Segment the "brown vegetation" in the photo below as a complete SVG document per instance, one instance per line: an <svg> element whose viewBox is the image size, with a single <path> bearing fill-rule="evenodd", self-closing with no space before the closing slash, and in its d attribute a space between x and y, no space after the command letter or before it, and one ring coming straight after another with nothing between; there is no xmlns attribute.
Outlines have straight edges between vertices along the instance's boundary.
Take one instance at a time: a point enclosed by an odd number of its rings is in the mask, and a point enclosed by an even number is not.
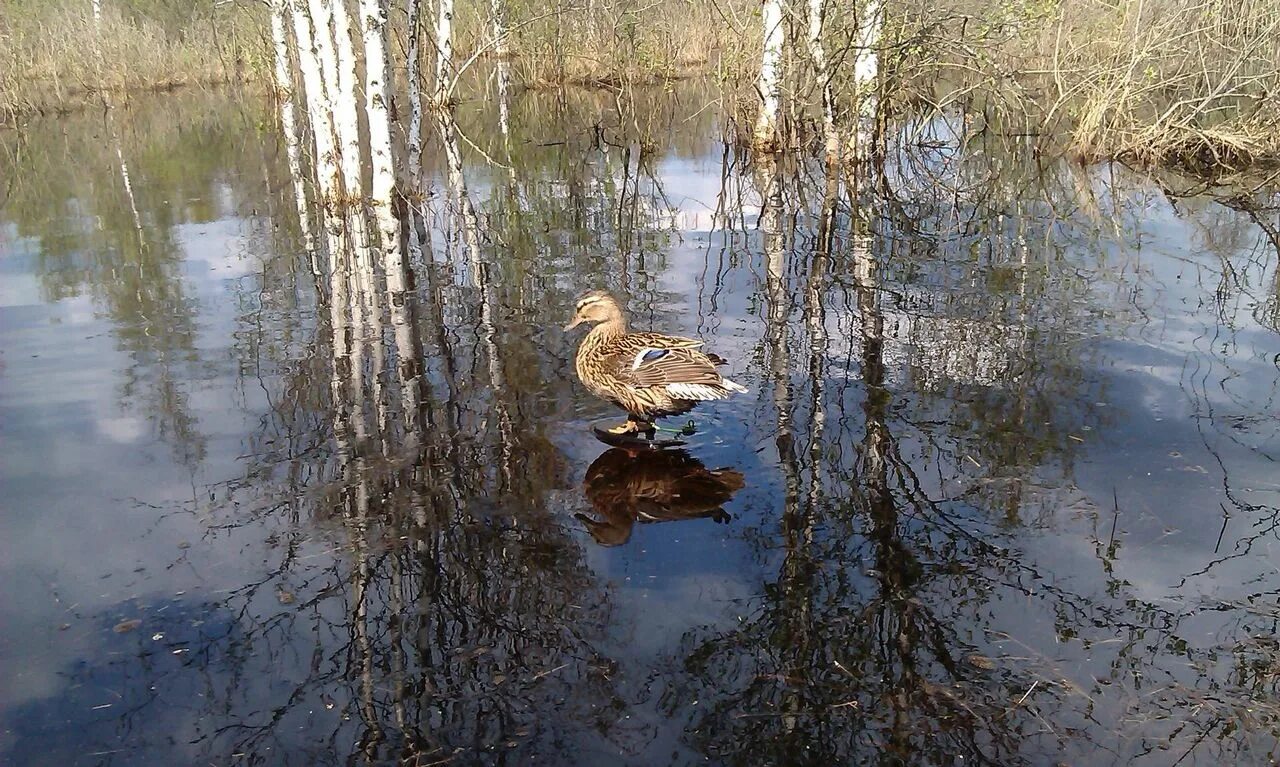
<svg viewBox="0 0 1280 767"><path fill-rule="evenodd" d="M89 1L76 2L0 3L0 122L8 122L24 114L59 111L99 100L105 95L138 90L162 90L189 85L225 83L249 78L270 70L270 50L264 34L265 22L259 8L230 4L220 7L210 4L207 17L190 16L179 21L156 18L128 5L104 1L101 19L94 21Z"/></svg>
<svg viewBox="0 0 1280 767"><path fill-rule="evenodd" d="M1117 158L1143 165L1172 164L1199 170L1233 169L1280 160L1280 39L1280 6L1266 0L1142 0L1113 4L1099 1L1053 4L1033 0L992 10L990 4L971 5L961 0L940 11L933 0L928 0L901 16L895 39L903 54L897 62L906 93L940 104L981 104L981 113L1011 130L1038 133L1086 161Z"/></svg>
<svg viewBox="0 0 1280 767"><path fill-rule="evenodd" d="M887 5L880 54L882 119L965 109L1001 130L1039 134L1044 151L1068 151L1087 161L1118 158L1144 165L1171 164L1204 172L1274 162L1280 155L1280 7L1270 0L1147 0L1065 3L1036 0L994 4L975 0L905 0ZM454 45L459 66L469 67L499 54L510 61L514 81L533 88L584 85L615 89L700 75L715 80L724 109L750 125L758 100L754 80L760 62L759 4L748 0L661 0L639 5L600 1L492 2L458 2ZM263 77L271 70L264 12L257 6L226 4L176 29L136 12L122 12L144 0L104 0L103 20L95 25L87 0L46 5L16 2L0 7L0 117L61 108L99 93ZM786 68L787 129L791 145L817 138L823 89L805 52L805 4L792 3ZM849 132L858 107L851 74L858 6L827 0L824 30L834 111ZM402 45L406 32L403 6L392 1L391 24ZM495 40L493 15L501 8L506 34ZM435 55L428 41L423 55Z"/></svg>

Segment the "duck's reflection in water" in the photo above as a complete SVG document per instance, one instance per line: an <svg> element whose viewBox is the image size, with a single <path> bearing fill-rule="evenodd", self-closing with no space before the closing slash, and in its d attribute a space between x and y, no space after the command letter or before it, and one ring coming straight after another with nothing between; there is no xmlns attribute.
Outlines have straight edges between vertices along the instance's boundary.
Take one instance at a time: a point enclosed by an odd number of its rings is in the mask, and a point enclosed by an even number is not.
<svg viewBox="0 0 1280 767"><path fill-rule="evenodd" d="M623 448L614 447L601 454L588 468L584 482L585 494L592 506L593 514L576 514L596 542L603 546L617 546L628 542L635 522L649 523L709 518L718 523L728 523L732 517L722 508L744 484L744 474L731 468L708 469L702 462L682 449Z"/></svg>

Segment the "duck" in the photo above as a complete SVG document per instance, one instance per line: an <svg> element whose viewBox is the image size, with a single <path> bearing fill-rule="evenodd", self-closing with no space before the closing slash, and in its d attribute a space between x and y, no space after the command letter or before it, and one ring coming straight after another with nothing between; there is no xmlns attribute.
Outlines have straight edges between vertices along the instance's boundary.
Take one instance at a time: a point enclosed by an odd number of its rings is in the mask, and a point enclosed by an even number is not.
<svg viewBox="0 0 1280 767"><path fill-rule="evenodd" d="M686 414L701 402L724 399L734 394L748 392L745 387L721 375L716 368L727 363L723 357L699 349L705 344L700 340L654 333L629 331L625 312L614 297L602 289L587 293L577 300L572 321L564 327L567 333L583 323L593 326L579 344L575 359L576 375L592 394L613 403L627 413L626 423L606 430L613 435L643 434L652 441L656 428L654 423L657 418Z"/></svg>
<svg viewBox="0 0 1280 767"><path fill-rule="evenodd" d="M739 471L727 467L708 469L703 462L681 449L655 450L614 447L605 451L588 468L583 484L585 496L591 504L593 514L575 513L597 544L607 547L622 545L630 539L634 525L709 518L719 524L729 523L733 517L722 508L745 483L745 476Z"/></svg>

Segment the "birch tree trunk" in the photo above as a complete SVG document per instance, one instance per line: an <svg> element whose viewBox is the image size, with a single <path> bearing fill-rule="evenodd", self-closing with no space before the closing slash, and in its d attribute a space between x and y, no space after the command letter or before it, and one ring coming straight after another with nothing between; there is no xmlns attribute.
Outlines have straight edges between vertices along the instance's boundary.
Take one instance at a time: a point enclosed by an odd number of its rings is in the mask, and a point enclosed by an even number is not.
<svg viewBox="0 0 1280 767"><path fill-rule="evenodd" d="M839 163L840 144L835 122L835 105L833 89L822 38L825 25L825 0L809 0L808 17L809 26L808 43L815 76L821 88L821 104L823 115L823 129L826 159L829 165Z"/></svg>
<svg viewBox="0 0 1280 767"><path fill-rule="evenodd" d="M327 201L335 199L342 187L339 168L336 161L334 131L331 103L322 70L323 66L319 48L322 39L312 21L312 17L300 4L303 0L294 0L292 11L293 26L304 90L304 101L315 145L315 170L321 198Z"/></svg>
<svg viewBox="0 0 1280 767"><path fill-rule="evenodd" d="M359 100L357 92L357 60L352 39L350 14L343 0L331 0L333 25L335 62L337 75L337 91L334 97L335 119L340 148L340 159L343 169L348 200L357 200L363 198L363 181L359 127Z"/></svg>
<svg viewBox="0 0 1280 767"><path fill-rule="evenodd" d="M293 79L289 53L289 29L286 25L286 15L293 15L289 0L273 0L271 8L271 23L275 56L275 85L280 113L281 129L284 138L289 170L304 246L310 257L312 272L315 277L320 274L315 258L314 245L311 233L301 166L301 155L296 126ZM301 61L303 43L299 39L296 43Z"/></svg>
<svg viewBox="0 0 1280 767"><path fill-rule="evenodd" d="M509 52L506 39L506 25L504 0L491 0L491 23L492 47L497 60L496 69L497 85L499 101L499 124L505 147L509 139L509 102L511 78L508 56Z"/></svg>
<svg viewBox="0 0 1280 767"><path fill-rule="evenodd" d="M453 0L439 0L439 6L436 30L436 43L438 52L435 76L435 90L433 100L436 106L442 106L446 103L448 88L453 69L452 56L452 42Z"/></svg>
<svg viewBox="0 0 1280 767"><path fill-rule="evenodd" d="M421 180L422 124L421 40L422 36L421 21L422 0L409 0L408 15L408 31L409 35L408 48L407 76L409 88L410 122L407 140L408 150L409 184L412 189L417 190Z"/></svg>
<svg viewBox="0 0 1280 767"><path fill-rule="evenodd" d="M504 0L491 0L490 10L491 20L491 32L492 38L491 45L494 55L499 59L505 59L508 54L506 38L505 11Z"/></svg>
<svg viewBox="0 0 1280 767"><path fill-rule="evenodd" d="M292 90L292 79L290 69L288 35L285 23L286 5L288 0L272 0L270 8L270 22L274 53L274 84L277 98L285 98Z"/></svg>
<svg viewBox="0 0 1280 767"><path fill-rule="evenodd" d="M372 175L371 197L374 203L389 206L395 184L395 175L389 110L391 67L386 40L387 11L382 0L360 0L361 28L364 45L366 72L365 94L370 140Z"/></svg>
<svg viewBox="0 0 1280 767"><path fill-rule="evenodd" d="M101 0L92 0L92 6L93 16L95 24L100 25L102 12L101 4Z"/></svg>
<svg viewBox="0 0 1280 767"><path fill-rule="evenodd" d="M878 48L884 22L882 0L864 0L858 9L855 53L853 65L855 90L857 94L858 124L855 130L853 152L865 155L871 140L879 103L878 60Z"/></svg>
<svg viewBox="0 0 1280 767"><path fill-rule="evenodd" d="M315 260L314 244L311 232L301 164L301 152L297 130L291 67L289 62L288 29L285 24L285 15L294 13L286 0L274 0L272 8L272 30L277 52L275 75L282 135L284 139L287 159L304 246L310 256L313 276L321 275ZM303 58L302 43L298 41L299 61Z"/></svg>
<svg viewBox="0 0 1280 767"><path fill-rule="evenodd" d="M779 118L782 75L782 63L784 39L782 0L762 0L763 46L760 73L757 86L762 100L761 109L755 130L754 143L757 149L764 151L776 151L779 147Z"/></svg>

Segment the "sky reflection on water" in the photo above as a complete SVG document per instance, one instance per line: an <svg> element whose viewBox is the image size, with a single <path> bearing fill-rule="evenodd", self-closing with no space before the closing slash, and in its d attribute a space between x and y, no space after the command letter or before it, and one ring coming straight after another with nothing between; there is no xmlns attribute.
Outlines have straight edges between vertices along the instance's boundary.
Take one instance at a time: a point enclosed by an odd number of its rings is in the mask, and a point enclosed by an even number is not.
<svg viewBox="0 0 1280 767"><path fill-rule="evenodd" d="M335 763L957 763L1269 763L1276 746L1277 482L1280 340L1275 196L1178 198L1175 177L1146 178L1121 168L1045 165L1016 143L980 135L959 151L945 124L928 141L894 147L881 176L831 180L816 163L751 163L730 145L699 92L645 94L622 115L612 99L520 97L504 138L488 102L464 103L458 121L474 218L455 206L440 168L421 211L400 230L414 283L402 297L359 248L372 224L296 208L290 170L263 106L232 94L182 94L2 137L4 178L17 179L0 203L0 572L8 588L0 609L0 754L12 764ZM573 338L560 332L578 293L601 286L627 298L634 326L703 337L752 393L698 410L686 456L666 464L608 456L588 426L617 416L572 379ZM742 487L688 519L626 524L641 494L665 493L690 471L742 472Z"/></svg>

